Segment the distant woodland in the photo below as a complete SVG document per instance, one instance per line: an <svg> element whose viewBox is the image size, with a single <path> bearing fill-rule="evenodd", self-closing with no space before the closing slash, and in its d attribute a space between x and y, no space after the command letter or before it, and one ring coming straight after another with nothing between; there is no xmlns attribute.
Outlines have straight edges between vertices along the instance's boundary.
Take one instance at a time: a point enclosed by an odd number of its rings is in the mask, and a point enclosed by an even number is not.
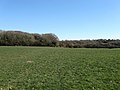
<svg viewBox="0 0 120 90"><path fill-rule="evenodd" d="M114 40L116 39L105 39L89 40L64 40L60 41L58 37L54 34L52 33L42 34L34 33L30 33L18 31L6 31L0 30L0 46L40 46L55 47L60 47L75 48L120 48L120 40L118 39Z"/></svg>

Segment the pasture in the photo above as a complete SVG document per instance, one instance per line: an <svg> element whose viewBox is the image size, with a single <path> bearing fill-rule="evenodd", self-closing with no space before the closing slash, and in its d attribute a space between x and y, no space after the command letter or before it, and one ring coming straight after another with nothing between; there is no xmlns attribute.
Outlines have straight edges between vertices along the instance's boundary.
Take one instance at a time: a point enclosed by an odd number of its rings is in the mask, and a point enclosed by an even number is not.
<svg viewBox="0 0 120 90"><path fill-rule="evenodd" d="M71 48L58 48L38 47L0 47L0 90L119 90L120 88L120 49L91 49L79 48L75 49Z"/></svg>

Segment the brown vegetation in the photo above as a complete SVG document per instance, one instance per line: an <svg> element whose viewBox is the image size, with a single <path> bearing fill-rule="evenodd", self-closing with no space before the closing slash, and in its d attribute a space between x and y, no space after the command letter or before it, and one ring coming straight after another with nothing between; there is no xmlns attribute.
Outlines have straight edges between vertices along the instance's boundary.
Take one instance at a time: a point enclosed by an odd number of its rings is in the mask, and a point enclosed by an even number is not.
<svg viewBox="0 0 120 90"><path fill-rule="evenodd" d="M119 39L113 40L115 39L106 39L90 40L71 40L59 41L59 39L56 35L51 33L45 34L37 34L29 33L18 31L4 31L0 30L0 46L44 46L57 47L61 47L76 48L120 48L120 41Z"/></svg>

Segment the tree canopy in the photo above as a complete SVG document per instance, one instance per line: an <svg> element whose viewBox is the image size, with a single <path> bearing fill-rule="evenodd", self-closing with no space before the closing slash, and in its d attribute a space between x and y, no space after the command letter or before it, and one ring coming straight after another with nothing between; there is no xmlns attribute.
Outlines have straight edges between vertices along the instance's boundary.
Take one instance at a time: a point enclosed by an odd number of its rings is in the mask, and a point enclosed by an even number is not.
<svg viewBox="0 0 120 90"><path fill-rule="evenodd" d="M30 33L18 31L4 31L0 30L0 46L43 46L58 47L76 48L120 48L120 40L118 39L114 40L116 39L105 39L89 40L64 40L60 41L58 37L55 34L51 33L42 34L34 33Z"/></svg>
<svg viewBox="0 0 120 90"><path fill-rule="evenodd" d="M47 33L49 34L35 34L29 33L18 31L0 31L0 45L3 46L57 46L58 44L59 39L58 38L55 34Z"/></svg>

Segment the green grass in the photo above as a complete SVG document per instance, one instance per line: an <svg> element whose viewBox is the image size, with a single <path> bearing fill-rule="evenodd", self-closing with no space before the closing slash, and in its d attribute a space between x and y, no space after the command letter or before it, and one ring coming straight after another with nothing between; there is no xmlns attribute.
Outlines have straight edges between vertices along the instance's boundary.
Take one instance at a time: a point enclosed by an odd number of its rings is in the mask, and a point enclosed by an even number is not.
<svg viewBox="0 0 120 90"><path fill-rule="evenodd" d="M0 86L1 90L8 90L9 87L9 90L119 90L120 88L120 49L78 49L58 48L54 48L24 47L0 47Z"/></svg>

